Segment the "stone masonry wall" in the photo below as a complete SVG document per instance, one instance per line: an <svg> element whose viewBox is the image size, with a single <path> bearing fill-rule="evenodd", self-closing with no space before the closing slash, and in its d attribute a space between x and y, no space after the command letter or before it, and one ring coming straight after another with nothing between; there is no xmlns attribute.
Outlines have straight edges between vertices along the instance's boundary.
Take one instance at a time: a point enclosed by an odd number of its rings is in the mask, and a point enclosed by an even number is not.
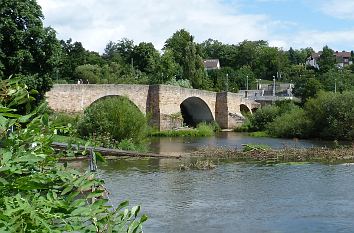
<svg viewBox="0 0 354 233"><path fill-rule="evenodd" d="M216 92L212 92L194 89L183 88L176 86L160 85L159 95L160 101L160 116L163 116L160 121L160 130L170 129L176 126L176 120L170 115L176 115L180 113L180 104L185 100L190 97L198 97L204 101L208 106L215 120ZM178 125L182 122L177 122Z"/></svg>
<svg viewBox="0 0 354 233"><path fill-rule="evenodd" d="M83 84L62 84L60 85L55 85L50 91L46 93L46 97L50 108L55 111L64 112L83 112L86 107L87 107L95 101L103 97L108 96L116 95L128 97L144 114L146 114L148 94L149 92L149 85L127 85L121 84L115 85L109 84L105 85Z"/></svg>
<svg viewBox="0 0 354 233"><path fill-rule="evenodd" d="M258 107L258 103L244 98L237 94L227 92L218 93L200 90L183 88L175 86L161 85L147 85L109 84L104 85L86 84L64 84L60 85L55 85L46 95L49 107L55 111L62 112L82 112L87 107L95 101L106 96L116 95L128 97L142 112L150 117L150 123L161 130L170 129L182 124L182 120L175 117L181 114L180 104L189 97L197 97L203 100L209 108L214 118L222 128L232 128L239 124L241 114L239 105L244 104L251 109Z"/></svg>

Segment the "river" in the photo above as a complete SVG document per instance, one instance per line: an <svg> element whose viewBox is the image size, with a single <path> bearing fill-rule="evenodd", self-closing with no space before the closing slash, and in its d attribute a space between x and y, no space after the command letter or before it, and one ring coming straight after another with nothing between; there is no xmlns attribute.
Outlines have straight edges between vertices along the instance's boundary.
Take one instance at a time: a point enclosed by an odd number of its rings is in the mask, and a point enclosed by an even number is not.
<svg viewBox="0 0 354 233"><path fill-rule="evenodd" d="M178 161L170 159L130 159L124 160L112 161L105 165L100 165L99 176L104 179L110 192L111 203L115 205L120 201L127 199L134 205L141 204L143 212L149 216L149 220L144 224L144 233L181 233L192 232L196 233L235 232L354 232L354 164L333 165L313 164L263 166L255 164L248 164L233 162L219 164L215 169L206 171L194 170L180 171L177 166Z"/></svg>
<svg viewBox="0 0 354 233"><path fill-rule="evenodd" d="M109 191L111 204L116 205L121 201L128 199L132 205L142 205L142 211L148 215L149 219L144 225L144 233L171 233L258 232L354 232L354 164L327 165L323 164L279 164L270 166L258 164L242 163L235 161L219 161L217 168L210 170L179 170L180 164L189 163L189 159L163 159L151 158L141 159L132 158L113 161L99 165L98 176L104 180ZM243 134L223 134L213 138L186 139L176 138L172 139L164 138L157 140L151 145L155 147L155 152L167 153L171 152L175 153L192 151L203 145L217 145L239 147L246 143L264 143L276 148L287 146L309 147L318 145L323 146L323 142L294 140L284 140L265 138L249 138Z"/></svg>
<svg viewBox="0 0 354 233"><path fill-rule="evenodd" d="M222 132L212 137L184 137L186 138L180 137L173 138L165 137L160 137L152 138L149 150L156 153L166 154L170 154L172 153L177 154L191 152L196 150L199 148L209 146L227 147L236 148L242 148L242 144L264 144L276 149L287 147L294 148L294 147L301 148L313 147L330 146L333 144L332 142L315 140L284 139L264 137L251 137L246 133Z"/></svg>

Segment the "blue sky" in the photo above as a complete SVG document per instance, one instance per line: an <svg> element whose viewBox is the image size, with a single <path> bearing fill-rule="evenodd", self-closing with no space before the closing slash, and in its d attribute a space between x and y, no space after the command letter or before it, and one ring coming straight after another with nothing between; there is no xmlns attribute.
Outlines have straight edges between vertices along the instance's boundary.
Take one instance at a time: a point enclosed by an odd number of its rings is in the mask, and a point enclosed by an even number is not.
<svg viewBox="0 0 354 233"><path fill-rule="evenodd" d="M57 31L59 39L66 39L71 38L75 41L81 41L86 48L101 53L109 40L116 41L124 37L131 39L138 43L143 41L153 42L157 49L161 49L166 39L170 37L177 29L185 28L193 35L198 43L210 38L216 39L224 43L236 44L244 40L267 40L271 46L281 47L286 51L289 47L298 48L312 47L316 50L320 50L325 44L336 50L354 50L354 0L59 0L37 0L44 12L46 26L51 26Z"/></svg>

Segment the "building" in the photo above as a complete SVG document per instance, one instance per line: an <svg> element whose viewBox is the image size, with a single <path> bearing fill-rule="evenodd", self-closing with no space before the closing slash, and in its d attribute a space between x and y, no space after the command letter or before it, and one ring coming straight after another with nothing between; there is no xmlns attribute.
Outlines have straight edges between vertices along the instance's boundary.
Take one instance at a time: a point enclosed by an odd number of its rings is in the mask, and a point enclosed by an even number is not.
<svg viewBox="0 0 354 233"><path fill-rule="evenodd" d="M207 59L203 61L205 69L206 70L213 70L222 68L220 66L220 64L219 59Z"/></svg>
<svg viewBox="0 0 354 233"><path fill-rule="evenodd" d="M337 67L342 68L349 65L353 64L351 60L351 52L348 52L344 51L340 52L336 51L333 55L336 59ZM318 61L320 58L322 54L322 51L318 51L320 52L314 53L307 59L306 64L306 65L319 69Z"/></svg>

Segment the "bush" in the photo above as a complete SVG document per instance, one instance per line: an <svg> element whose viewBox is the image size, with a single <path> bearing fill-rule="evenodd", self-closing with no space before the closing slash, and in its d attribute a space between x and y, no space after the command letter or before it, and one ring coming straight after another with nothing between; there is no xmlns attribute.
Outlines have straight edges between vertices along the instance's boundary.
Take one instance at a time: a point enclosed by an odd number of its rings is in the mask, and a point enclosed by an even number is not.
<svg viewBox="0 0 354 233"><path fill-rule="evenodd" d="M272 122L267 125L267 130L268 134L275 137L294 138L294 137L299 138L304 138L308 137L313 125L311 120L307 116L306 112L302 108L297 107L286 113L285 113L278 117Z"/></svg>
<svg viewBox="0 0 354 233"><path fill-rule="evenodd" d="M50 119L52 122L53 126L57 127L68 126L68 124L70 124L75 128L76 128L80 119L80 114L73 114L61 112L56 112L58 113L53 113L50 115Z"/></svg>
<svg viewBox="0 0 354 233"><path fill-rule="evenodd" d="M319 94L318 98L310 99L305 105L305 110L307 114L311 120L314 124L314 129L312 133L312 137L319 137L327 139L350 140L354 139L354 92L346 92L342 94L337 93L324 92Z"/></svg>
<svg viewBox="0 0 354 233"><path fill-rule="evenodd" d="M257 110L251 117L250 120L252 127L250 128L254 131L261 131L265 130L267 124L274 121L273 120L280 114L280 107L273 105L268 105L264 107L261 107L263 108Z"/></svg>
<svg viewBox="0 0 354 233"><path fill-rule="evenodd" d="M215 125L213 125L205 123L201 123L197 125L198 135L199 136L213 136L214 134L214 129Z"/></svg>
<svg viewBox="0 0 354 233"><path fill-rule="evenodd" d="M95 102L85 110L83 119L79 124L78 130L81 135L87 137L102 134L100 135L105 135L109 134L113 139L119 142L125 139L130 139L135 143L139 143L146 137L147 131L147 120L143 113L126 97L116 97L110 96Z"/></svg>

